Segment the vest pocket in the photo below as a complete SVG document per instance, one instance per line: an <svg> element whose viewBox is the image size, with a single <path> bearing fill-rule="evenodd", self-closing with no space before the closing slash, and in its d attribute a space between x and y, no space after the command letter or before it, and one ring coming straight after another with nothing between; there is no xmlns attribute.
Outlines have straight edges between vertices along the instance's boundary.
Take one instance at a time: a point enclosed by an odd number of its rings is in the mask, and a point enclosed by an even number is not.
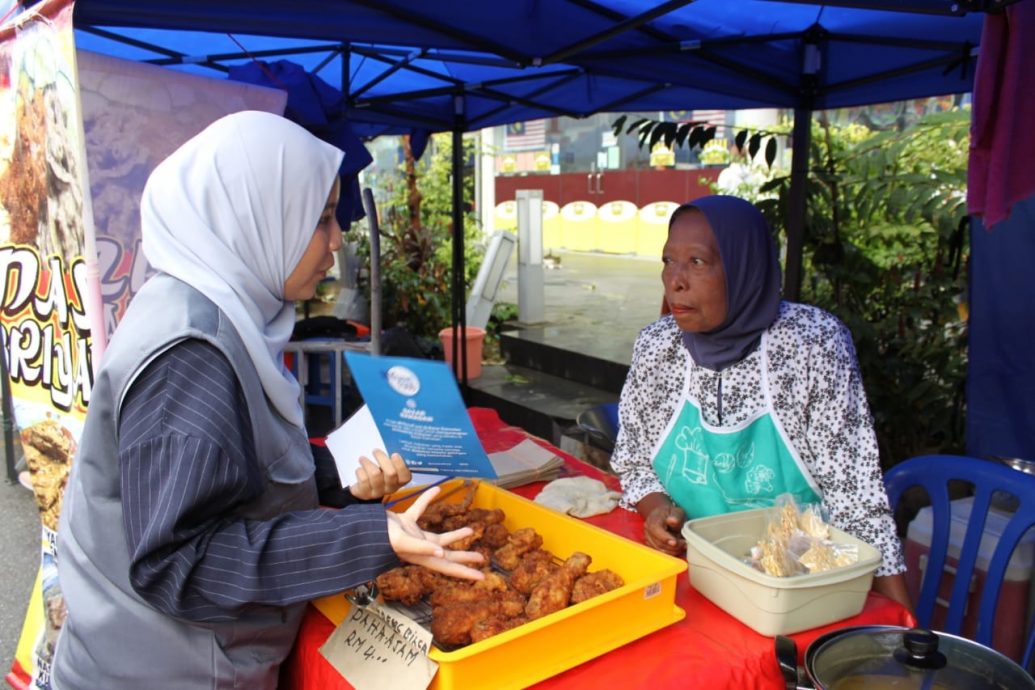
<svg viewBox="0 0 1035 690"><path fill-rule="evenodd" d="M277 445L283 450L265 463L267 477L271 482L281 484L295 484L307 481L315 474L315 466L308 440L300 431L283 436Z"/></svg>

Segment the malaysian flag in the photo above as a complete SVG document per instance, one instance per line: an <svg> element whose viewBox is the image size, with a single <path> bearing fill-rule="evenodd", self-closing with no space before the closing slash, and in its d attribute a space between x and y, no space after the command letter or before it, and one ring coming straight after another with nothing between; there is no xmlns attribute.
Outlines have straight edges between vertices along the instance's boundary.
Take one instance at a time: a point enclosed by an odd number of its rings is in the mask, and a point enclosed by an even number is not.
<svg viewBox="0 0 1035 690"><path fill-rule="evenodd" d="M707 126L716 126L716 131L715 138L720 139L725 138L725 127L727 119L727 110L706 109L704 110L693 110L689 119L693 121L703 123Z"/></svg>
<svg viewBox="0 0 1035 690"><path fill-rule="evenodd" d="M503 149L507 151L516 151L542 149L546 148L546 119L541 119L533 121L509 123L505 128Z"/></svg>

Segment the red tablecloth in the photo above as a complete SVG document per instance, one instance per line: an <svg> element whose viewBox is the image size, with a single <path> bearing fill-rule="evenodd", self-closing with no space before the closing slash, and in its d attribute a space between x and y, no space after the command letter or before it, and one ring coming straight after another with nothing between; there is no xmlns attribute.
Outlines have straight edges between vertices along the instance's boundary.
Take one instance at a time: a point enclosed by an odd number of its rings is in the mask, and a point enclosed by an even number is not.
<svg viewBox="0 0 1035 690"><path fill-rule="evenodd" d="M690 585L686 572L678 577L676 603L688 613L683 620L540 683L537 688L619 687L624 688L708 688L712 690L781 689L785 687L774 654L772 638L757 634L698 594ZM314 607L309 605L294 650L284 667L282 686L294 690L345 690L352 687L322 658L318 650L336 626ZM846 626L870 624L916 625L912 615L901 605L881 595L871 592L860 615L836 624L792 635L801 655L810 642L828 630ZM529 437L522 429L505 425L491 408L471 408L470 416L487 452L506 449ZM587 519L593 524L636 541L642 541L642 519L633 512L617 509L608 514ZM540 438L533 439L565 459L570 473L591 475L617 488L617 480L566 454ZM531 498L544 486L540 483L517 488L515 492Z"/></svg>

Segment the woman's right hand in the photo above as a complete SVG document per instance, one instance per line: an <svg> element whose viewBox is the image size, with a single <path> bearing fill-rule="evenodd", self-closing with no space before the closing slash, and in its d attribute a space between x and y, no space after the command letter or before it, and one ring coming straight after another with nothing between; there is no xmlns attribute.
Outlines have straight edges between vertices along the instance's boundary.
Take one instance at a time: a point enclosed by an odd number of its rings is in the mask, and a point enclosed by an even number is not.
<svg viewBox="0 0 1035 690"><path fill-rule="evenodd" d="M417 520L441 489L434 487L422 493L404 513L387 512L389 542L398 557L405 562L423 566L449 576L473 580L484 580L484 573L470 565L483 565L484 560L478 552L452 550L445 548L453 542L471 535L473 531L468 527L440 534L424 531L417 525Z"/></svg>
<svg viewBox="0 0 1035 690"><path fill-rule="evenodd" d="M686 550L686 544L680 533L682 527L686 520L685 512L673 503L666 495L659 493L653 493L643 498L637 505L637 510L644 519L644 539L646 544L654 548L674 556L685 556Z"/></svg>
<svg viewBox="0 0 1035 690"><path fill-rule="evenodd" d="M378 449L372 452L377 465L364 455L359 458L360 466L356 471L357 482L349 487L350 493L359 500L373 500L382 498L393 493L411 481L412 475L404 460L398 453L393 453L390 457L385 451Z"/></svg>

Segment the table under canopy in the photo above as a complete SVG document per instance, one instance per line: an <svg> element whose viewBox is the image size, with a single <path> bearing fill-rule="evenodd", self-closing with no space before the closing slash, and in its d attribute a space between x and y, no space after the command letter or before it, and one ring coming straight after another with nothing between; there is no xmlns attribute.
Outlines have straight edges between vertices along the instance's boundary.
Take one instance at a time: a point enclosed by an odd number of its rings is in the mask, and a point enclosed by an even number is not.
<svg viewBox="0 0 1035 690"><path fill-rule="evenodd" d="M714 690L779 689L786 687L775 657L773 638L758 634L707 600L692 587L685 571L677 579L676 603L688 614L682 620L539 683L536 688L610 687L663 689L667 688L706 687ZM352 687L318 652L344 615L343 594L316 601L308 606L293 652L283 668L281 686L292 690L344 690ZM505 450L530 437L565 460L568 475L590 475L617 489L617 479L583 462L519 428L505 424L491 408L469 408L470 417L487 453ZM792 635L801 655L809 643L829 630L852 625L879 624L913 626L916 621L907 609L883 595L871 592L860 615L833 624ZM637 513L617 508L609 513L586 519L590 523L637 542L642 542L642 520ZM545 486L542 481L513 489L516 493L531 499ZM520 663L535 663L535 659L523 659Z"/></svg>

